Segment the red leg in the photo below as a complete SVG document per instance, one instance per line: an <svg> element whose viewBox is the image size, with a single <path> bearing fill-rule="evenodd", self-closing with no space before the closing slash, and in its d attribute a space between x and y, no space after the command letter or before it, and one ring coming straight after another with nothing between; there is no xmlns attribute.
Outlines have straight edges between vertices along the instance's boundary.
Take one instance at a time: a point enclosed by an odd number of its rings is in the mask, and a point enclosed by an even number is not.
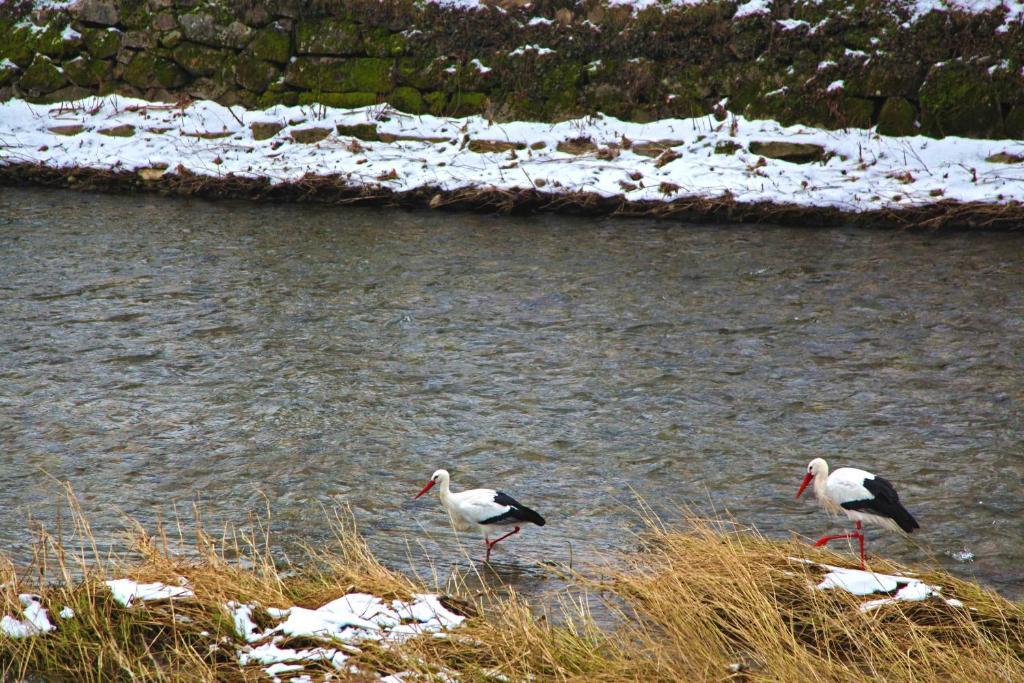
<svg viewBox="0 0 1024 683"><path fill-rule="evenodd" d="M865 569L864 541L864 537L861 531L861 521L855 521L857 531L846 534L824 536L815 543L815 547L820 547L833 540L844 539L850 539L855 538L859 540L860 551L861 569Z"/></svg>
<svg viewBox="0 0 1024 683"><path fill-rule="evenodd" d="M493 541L485 541L487 544L487 555L485 561L489 561L490 554L493 547L499 542L509 537L520 532L520 527L516 526L514 530L508 533Z"/></svg>
<svg viewBox="0 0 1024 683"><path fill-rule="evenodd" d="M833 540L854 538L858 536L856 533L848 533L850 534L831 535L822 537L815 543L815 547L820 547Z"/></svg>

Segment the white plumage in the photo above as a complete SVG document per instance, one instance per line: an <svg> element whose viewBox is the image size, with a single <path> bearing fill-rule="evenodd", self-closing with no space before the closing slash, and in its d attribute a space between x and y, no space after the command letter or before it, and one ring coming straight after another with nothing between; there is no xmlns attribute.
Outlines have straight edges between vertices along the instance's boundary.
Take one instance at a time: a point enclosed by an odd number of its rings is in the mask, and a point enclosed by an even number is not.
<svg viewBox="0 0 1024 683"><path fill-rule="evenodd" d="M436 484L440 485L439 491L440 499L450 517L453 527L460 531L471 531L475 529L482 534L487 545L487 561L495 544L512 535L518 533L525 522L530 522L542 527L545 523L544 518L536 512L524 506L507 494L491 489L473 489L454 493L450 489L450 476L447 470L439 469L433 473L431 479L415 498L419 498ZM491 542L491 533L507 531L500 537Z"/></svg>
<svg viewBox="0 0 1024 683"><path fill-rule="evenodd" d="M820 546L832 540L846 538L859 539L862 569L864 561L864 537L861 531L862 522L875 524L894 531L912 532L919 527L915 519L901 504L896 490L888 480L861 469L848 467L840 468L830 474L827 462L821 458L815 458L807 465L807 472L797 494L797 499L813 480L815 497L825 509L834 514L842 513L855 522L857 531L849 534L822 537L815 545Z"/></svg>

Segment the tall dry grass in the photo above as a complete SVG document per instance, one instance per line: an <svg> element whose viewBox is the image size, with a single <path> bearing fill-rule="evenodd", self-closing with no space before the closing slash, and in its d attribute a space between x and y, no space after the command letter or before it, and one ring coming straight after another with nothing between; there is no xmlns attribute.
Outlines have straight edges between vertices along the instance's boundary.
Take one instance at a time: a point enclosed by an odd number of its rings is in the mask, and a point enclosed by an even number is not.
<svg viewBox="0 0 1024 683"><path fill-rule="evenodd" d="M493 581L454 582L455 600L471 618L447 638L420 637L389 646L365 644L351 661L362 673L342 674L313 666L318 675L350 675L356 681L405 670L426 681L440 673L466 681L958 681L1024 681L1024 606L941 572L921 571L918 576L965 604L958 608L941 599L887 604L868 612L860 611L864 599L842 591L815 590L822 569L791 558L809 558L852 566L851 558L791 542L772 541L731 523L693 519L677 528L665 528L652 518L636 549L602 564L565 575L572 587L536 605L504 589L479 590ZM266 518L253 520L252 531L210 535L201 529L188 539L160 527L151 534L135 525L122 555L99 552L84 517L75 509L75 527L57 537L41 533L33 566L18 571L8 562L1 569L0 609L19 614L18 592L37 592L58 629L46 635L19 640L0 637L0 676L3 680L146 681L260 680L260 667L240 667L236 654L243 645L224 606L230 599L267 607L317 606L353 590L400 598L428 588L381 565L357 532L349 514L325 511L326 521L334 530L335 542L308 551L296 565L275 559ZM114 602L103 580L122 577L175 584L185 576L196 598L127 608ZM883 560L870 568L886 572L911 571ZM74 619L56 618L65 605L75 610Z"/></svg>

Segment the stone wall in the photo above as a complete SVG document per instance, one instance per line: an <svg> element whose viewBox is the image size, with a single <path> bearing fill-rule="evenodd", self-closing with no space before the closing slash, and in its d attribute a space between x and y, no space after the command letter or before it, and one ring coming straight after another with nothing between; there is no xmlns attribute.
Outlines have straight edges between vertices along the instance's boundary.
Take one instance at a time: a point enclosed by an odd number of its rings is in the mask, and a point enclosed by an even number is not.
<svg viewBox="0 0 1024 683"><path fill-rule="evenodd" d="M1004 22L1004 9L977 15L935 12L910 22L905 10L872 0L776 0L770 13L737 17L735 1L635 13L589 0L538 1L523 9L517 1L468 13L405 0L313 0L83 0L69 10L32 10L31 3L8 1L0 7L0 100L15 96L45 103L113 92L172 101L191 97L254 107L319 103L346 108L387 102L405 112L462 115L478 113L500 119L558 120L599 112L636 121L711 113L725 97L730 110L753 116L832 127L877 125L881 133L1024 138L1024 24Z"/></svg>

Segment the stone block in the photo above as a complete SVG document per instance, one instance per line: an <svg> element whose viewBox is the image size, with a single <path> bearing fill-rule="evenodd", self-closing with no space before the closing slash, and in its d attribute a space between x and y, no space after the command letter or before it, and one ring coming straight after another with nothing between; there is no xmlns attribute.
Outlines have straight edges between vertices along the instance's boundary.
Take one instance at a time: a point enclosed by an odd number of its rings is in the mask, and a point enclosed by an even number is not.
<svg viewBox="0 0 1024 683"><path fill-rule="evenodd" d="M278 64L286 64L291 56L291 38L290 33L278 24L274 24L257 32L247 48L248 53L257 59Z"/></svg>
<svg viewBox="0 0 1024 683"><path fill-rule="evenodd" d="M120 48L123 35L121 31L114 29L97 28L95 29L85 29L82 31L86 49L93 58L104 59L115 56Z"/></svg>
<svg viewBox="0 0 1024 683"><path fill-rule="evenodd" d="M914 135L917 131L917 113L912 103L903 97L889 97L883 104L879 113L877 124L877 129L880 134L894 136L905 136Z"/></svg>
<svg viewBox="0 0 1024 683"><path fill-rule="evenodd" d="M152 52L142 52L136 54L124 68L123 77L125 81L131 85L141 89L162 88L176 88L185 84L188 80L188 74L175 62L157 55Z"/></svg>
<svg viewBox="0 0 1024 683"><path fill-rule="evenodd" d="M1004 135L1001 107L997 96L982 68L960 62L947 62L932 67L919 95L922 128L926 134L938 137L952 135L979 138L998 138Z"/></svg>
<svg viewBox="0 0 1024 683"><path fill-rule="evenodd" d="M280 77L281 73L280 69L271 63L244 56L239 58L235 68L235 78L237 83L248 90L254 92L263 92L269 85Z"/></svg>
<svg viewBox="0 0 1024 683"><path fill-rule="evenodd" d="M85 87L98 85L101 80L108 80L112 72L111 63L105 60L93 59L86 56L79 56L62 64L62 68L70 81L76 85Z"/></svg>
<svg viewBox="0 0 1024 683"><path fill-rule="evenodd" d="M90 24L105 26L114 26L118 24L120 20L118 9L114 0L82 0L73 9L74 13L80 21Z"/></svg>
<svg viewBox="0 0 1024 683"><path fill-rule="evenodd" d="M135 133L135 127L130 124L122 124L111 127L97 131L99 133L106 136L115 137L132 137Z"/></svg>
<svg viewBox="0 0 1024 683"><path fill-rule="evenodd" d="M387 99L390 104L398 110L412 114L419 114L424 112L425 108L425 104L422 95L417 89L407 86L401 86L396 88L389 94Z"/></svg>
<svg viewBox="0 0 1024 683"><path fill-rule="evenodd" d="M389 92L392 87L392 61L378 58L365 58L343 59L319 57L300 57L290 63L285 72L285 82L291 86L319 92L331 92L340 93L353 91L383 93Z"/></svg>
<svg viewBox="0 0 1024 683"><path fill-rule="evenodd" d="M209 76L217 72L223 64L228 55L225 51L191 42L183 42L173 49L172 54L175 62L182 66L189 74L200 76Z"/></svg>
<svg viewBox="0 0 1024 683"><path fill-rule="evenodd" d="M291 137L295 142L303 144L312 144L321 141L329 136L332 132L330 128L308 127L309 128L294 129L290 132Z"/></svg>
<svg viewBox="0 0 1024 683"><path fill-rule="evenodd" d="M321 55L352 56L362 54L364 47L359 31L354 23L331 18L312 21L303 21L298 24L296 35L298 54L307 55Z"/></svg>
<svg viewBox="0 0 1024 683"><path fill-rule="evenodd" d="M67 79L65 75L52 60L44 55L37 54L31 64L22 74L18 84L21 89L33 95L41 95L55 91L67 84Z"/></svg>
<svg viewBox="0 0 1024 683"><path fill-rule="evenodd" d="M250 126L254 140L263 140L271 138L281 131L284 127L283 123L275 122L252 122Z"/></svg>
<svg viewBox="0 0 1024 683"><path fill-rule="evenodd" d="M149 31L128 31L123 34L122 45L125 47L138 50L151 49L156 47L156 37L154 33Z"/></svg>
<svg viewBox="0 0 1024 683"><path fill-rule="evenodd" d="M765 157L797 163L807 163L822 160L825 154L825 149L819 145L807 143L796 143L784 141L752 141L749 146L749 152Z"/></svg>

